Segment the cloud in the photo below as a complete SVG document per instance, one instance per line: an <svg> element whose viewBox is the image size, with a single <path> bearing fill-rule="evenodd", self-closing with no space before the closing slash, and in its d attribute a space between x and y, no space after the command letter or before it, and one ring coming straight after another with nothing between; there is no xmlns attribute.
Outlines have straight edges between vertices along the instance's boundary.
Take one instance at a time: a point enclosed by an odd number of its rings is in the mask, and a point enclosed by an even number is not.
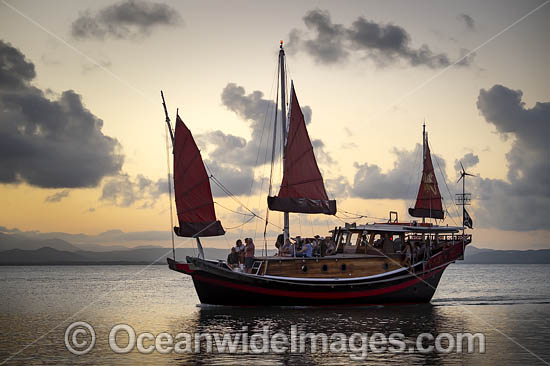
<svg viewBox="0 0 550 366"><path fill-rule="evenodd" d="M208 167L210 173L227 189L233 194L238 196L252 194L259 188L259 184L254 179L254 170L249 166L238 166L238 163L232 164L226 164L206 159L205 162ZM220 187L215 182L211 181L212 193L214 197L225 197L226 195ZM250 185L254 182L252 187Z"/></svg>
<svg viewBox="0 0 550 366"><path fill-rule="evenodd" d="M487 90L481 89L478 97L477 106L480 112L488 123L494 125L498 133L506 139L513 139L511 150L505 155L508 163L507 181L487 178L474 181L480 199L479 210L481 216L488 225L501 229L510 230L527 230L550 229L550 219L548 215L550 208L550 147L547 140L550 135L550 102L538 102L531 108L526 108L522 98L523 94L521 90L513 90L498 84Z"/></svg>
<svg viewBox="0 0 550 366"><path fill-rule="evenodd" d="M248 123L250 131L250 138L248 139L223 132L218 130L196 135L197 142L200 147L207 165L217 179L221 181L234 195L248 195L250 191L250 185L255 178L252 194L261 187L259 178L254 176L254 169L270 162L272 150L273 119L276 106L273 101L265 99L262 91L254 91L248 94L243 87L233 83L227 83L221 94L222 104L229 110ZM311 141L320 164L334 164L333 160L325 149L323 142L317 139ZM303 106L302 111L307 124L311 123L312 109L308 106ZM212 183L213 195L218 196L223 195L216 185ZM279 128L276 146L276 152L280 150L280 130ZM276 123L280 124L280 118Z"/></svg>
<svg viewBox="0 0 550 366"><path fill-rule="evenodd" d="M102 40L107 38L122 39L133 39L142 38L151 34L154 28L165 26L174 26L181 25L183 21L178 11L166 4L136 0L126 0L105 7L96 12L87 10L80 15L71 25L71 32L73 37L79 39L97 39Z"/></svg>
<svg viewBox="0 0 550 366"><path fill-rule="evenodd" d="M68 190L63 190L61 191L56 193L45 198L45 202L53 203L54 202L59 202L64 198L68 197L70 193L70 191Z"/></svg>
<svg viewBox="0 0 550 366"><path fill-rule="evenodd" d="M422 167L421 154L422 156L422 145L416 144L415 148L411 151L394 148L392 152L396 157L393 168L384 173L378 165L365 163L363 164L355 163L355 167L357 168L351 192L355 196L367 199L400 199L411 200L415 198L418 188ZM440 190L443 196L442 184L447 178L445 174L446 164L445 160L432 152L432 159L436 176L440 186ZM445 176L441 176L441 170Z"/></svg>
<svg viewBox="0 0 550 366"><path fill-rule="evenodd" d="M305 52L312 56L316 62L324 64L334 64L346 61L351 53L374 60L378 66L385 66L399 62L405 62L413 66L424 66L435 69L449 66L452 62L447 54L434 52L428 45L424 44L417 48L411 47L411 37L405 29L397 25L376 23L359 16L349 27L333 23L330 17L330 13L325 10L315 9L306 13L303 19L309 33L294 29L290 33L287 48L290 53ZM470 65L473 55L463 60L456 65L463 66ZM313 36L307 37L312 32Z"/></svg>
<svg viewBox="0 0 550 366"><path fill-rule="evenodd" d="M104 183L100 200L121 207L129 207L138 204L140 208L149 208L155 205L159 197L163 194L168 193L168 183L166 178L154 181L140 174L133 178L126 174L120 174L116 176L108 179Z"/></svg>
<svg viewBox="0 0 550 366"><path fill-rule="evenodd" d="M80 95L71 90L64 91L57 99L46 98L52 91L43 91L31 85L31 81L36 77L34 65L16 48L0 40L0 183L19 183L23 181L31 185L44 188L76 188L97 186L103 177L116 174L120 171L124 159L119 142L113 138L102 133L103 122L84 106Z"/></svg>
<svg viewBox="0 0 550 366"><path fill-rule="evenodd" d="M479 157L476 155L472 153L467 153L461 158L455 161L454 167L457 172L461 171L462 169L460 164L462 163L462 165L467 172L468 172L468 168L472 167L478 164L479 162Z"/></svg>
<svg viewBox="0 0 550 366"><path fill-rule="evenodd" d="M474 20L470 15L463 13L458 16L458 18L461 22L462 21L468 30L475 31L476 29L476 24Z"/></svg>
<svg viewBox="0 0 550 366"><path fill-rule="evenodd" d="M333 178L324 179L325 186L328 194L331 198L341 200L349 196L351 189L351 187L347 178L343 176L337 176L339 177Z"/></svg>

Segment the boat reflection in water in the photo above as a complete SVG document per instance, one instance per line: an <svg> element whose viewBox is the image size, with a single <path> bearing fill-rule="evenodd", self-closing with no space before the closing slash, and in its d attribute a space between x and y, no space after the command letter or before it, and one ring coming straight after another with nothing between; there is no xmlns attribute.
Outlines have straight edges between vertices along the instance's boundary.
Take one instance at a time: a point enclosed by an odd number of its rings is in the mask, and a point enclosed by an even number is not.
<svg viewBox="0 0 550 366"><path fill-rule="evenodd" d="M350 350L348 346L342 353L330 353L330 348L323 353L321 340L317 344L317 350L312 352L310 338L304 340L305 352L300 352L299 333L314 333L319 339L321 333L327 335L330 345L331 337L338 333L348 338L355 333L360 333L369 337L378 332L388 337L393 333L402 333L405 349L402 353L394 353L387 351L374 353L367 342L364 346L367 350L366 361L370 364L393 362L400 364L438 364L458 362L474 356L461 353L442 354L435 352L423 353L416 350L416 339L418 335L428 332L436 337L439 332L462 331L469 321L462 317L462 311L456 307L441 307L428 304L417 305L334 308L301 308L295 307L273 308L249 308L202 306L192 313L175 321L169 333L176 334L180 332L210 334L218 333L223 337L222 333L240 336L236 353L217 353L215 340L212 353L207 352L207 342L203 336L200 354L192 352L172 356L180 364L218 364L233 365L242 364L245 359L247 364L257 363L263 364L330 365L339 365L352 362L351 356L361 356L361 339L357 335L356 349ZM262 334L265 326L269 329L269 340L276 333L282 333L290 340L293 326L298 332L297 349L294 354L290 349L279 354L274 352L254 354L250 349L246 354L242 353L242 334L247 332L249 339L254 334ZM434 345L434 340L423 342L425 347ZM262 341L258 340L259 349L262 345Z"/></svg>

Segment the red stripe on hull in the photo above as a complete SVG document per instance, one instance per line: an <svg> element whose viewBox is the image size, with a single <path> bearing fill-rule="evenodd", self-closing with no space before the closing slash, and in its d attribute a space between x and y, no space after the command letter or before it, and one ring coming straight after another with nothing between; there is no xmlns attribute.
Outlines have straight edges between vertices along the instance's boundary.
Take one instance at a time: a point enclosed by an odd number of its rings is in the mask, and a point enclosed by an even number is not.
<svg viewBox="0 0 550 366"><path fill-rule="evenodd" d="M310 299L348 299L382 295L398 291L416 284L444 270L444 267L424 275L420 278L418 277L402 283L378 289L357 291L335 292L313 292L293 291L277 289L271 289L243 284L234 283L197 274L192 276L196 280L223 287L250 292L259 294L286 297Z"/></svg>

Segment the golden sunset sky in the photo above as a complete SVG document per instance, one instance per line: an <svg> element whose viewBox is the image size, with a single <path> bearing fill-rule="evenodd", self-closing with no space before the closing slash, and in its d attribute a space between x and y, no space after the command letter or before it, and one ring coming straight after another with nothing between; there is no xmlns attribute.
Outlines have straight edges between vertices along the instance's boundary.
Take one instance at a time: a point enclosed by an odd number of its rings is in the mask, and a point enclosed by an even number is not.
<svg viewBox="0 0 550 366"><path fill-rule="evenodd" d="M196 1L151 2L131 1L0 1L0 222L2 232L64 238L76 244L83 239L101 244L144 245L169 245L170 225L164 117L159 90L164 91L172 120L177 109L193 134L212 171L244 204L264 217L270 162L258 154L258 146L269 146L267 135L273 123L267 108L274 101L279 40L284 40L288 67L301 105L311 108L310 136L316 143L316 155L331 198L337 198L339 210L364 214L359 223L378 221L394 209L402 220L410 220L406 209L415 202L420 168L418 144L422 144L422 124L425 120L432 153L446 176L446 185L436 165L440 188L450 213L456 212L447 190L458 193L456 162L461 160L469 172L479 176L466 181L474 200L469 210L474 222L474 246L498 249L550 248L550 144L550 3L541 1L272 1ZM292 215L291 235L325 234L329 228L343 224L344 216L339 217ZM263 222L255 219L240 228L229 230L225 239L204 239L204 245L226 247L238 237L252 236L262 243ZM226 229L242 224L248 217L215 207ZM244 212L236 201L215 192L215 201L232 210ZM279 226L283 218L273 211L270 219ZM445 220L450 225L460 224L459 218ZM193 244L177 238L182 246ZM271 227L270 238L277 232Z"/></svg>

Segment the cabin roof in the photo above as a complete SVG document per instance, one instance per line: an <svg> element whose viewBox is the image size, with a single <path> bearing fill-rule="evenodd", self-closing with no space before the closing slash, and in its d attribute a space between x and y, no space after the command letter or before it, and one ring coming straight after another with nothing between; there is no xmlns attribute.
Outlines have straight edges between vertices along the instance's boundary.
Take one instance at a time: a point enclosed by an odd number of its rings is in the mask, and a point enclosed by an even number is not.
<svg viewBox="0 0 550 366"><path fill-rule="evenodd" d="M407 225L385 224L367 224L363 225L357 225L355 226L341 227L336 230L343 231L359 231L380 232L403 233L456 233L463 229L462 227L454 226L417 226Z"/></svg>

